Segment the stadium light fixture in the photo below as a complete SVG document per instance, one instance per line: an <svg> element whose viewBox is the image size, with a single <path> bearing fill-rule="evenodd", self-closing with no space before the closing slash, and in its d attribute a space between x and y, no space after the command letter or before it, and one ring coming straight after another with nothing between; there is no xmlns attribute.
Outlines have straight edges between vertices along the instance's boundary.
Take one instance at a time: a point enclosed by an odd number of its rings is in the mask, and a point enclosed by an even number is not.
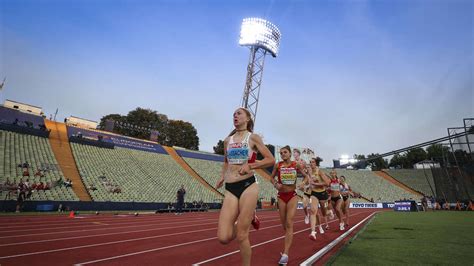
<svg viewBox="0 0 474 266"><path fill-rule="evenodd" d="M280 31L275 25L270 22L263 19L257 18L247 18L243 20L241 28L239 44L243 46L259 47L264 49L271 53L273 57L276 57L278 54L281 35Z"/></svg>
<svg viewBox="0 0 474 266"><path fill-rule="evenodd" d="M278 28L270 22L266 20L258 18L246 18L242 21L239 44L250 48L250 56L247 68L247 73L242 102L242 106L250 111L255 123L257 112L260 88L262 80L263 70L265 57L268 52L274 57L278 56L281 34Z"/></svg>

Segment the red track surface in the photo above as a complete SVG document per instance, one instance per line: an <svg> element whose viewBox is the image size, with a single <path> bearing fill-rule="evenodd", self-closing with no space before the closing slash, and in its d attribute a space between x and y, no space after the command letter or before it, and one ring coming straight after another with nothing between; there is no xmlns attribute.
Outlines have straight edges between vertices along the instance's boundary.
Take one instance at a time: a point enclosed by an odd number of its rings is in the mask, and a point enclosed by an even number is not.
<svg viewBox="0 0 474 266"><path fill-rule="evenodd" d="M123 265L189 265L211 260L203 265L240 265L240 256L238 249L238 243L234 242L228 245L221 245L216 238L218 213L192 213L179 216L170 214L142 215L138 216L90 215L78 216L73 219L66 216L32 216L0 217L0 265L61 265L84 264ZM283 249L284 233L276 211L259 213L261 227L259 231L251 230L250 239L253 248L252 265L276 265ZM303 212L299 210L295 218L293 245L289 253L290 265L298 265L343 233L338 230L338 221L330 222L331 229L322 235L317 234L317 241L311 241L308 237L310 227L303 222ZM353 226L371 214L375 210L352 209L350 222Z"/></svg>

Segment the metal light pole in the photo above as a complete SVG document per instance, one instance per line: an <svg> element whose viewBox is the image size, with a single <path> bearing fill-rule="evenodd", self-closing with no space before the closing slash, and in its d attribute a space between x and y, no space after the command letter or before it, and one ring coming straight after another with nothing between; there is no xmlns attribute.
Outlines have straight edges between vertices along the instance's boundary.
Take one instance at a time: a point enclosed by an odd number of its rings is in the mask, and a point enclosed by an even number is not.
<svg viewBox="0 0 474 266"><path fill-rule="evenodd" d="M281 34L278 28L273 24L263 19L257 18L247 18L243 20L241 28L239 44L250 48L249 62L247 68L247 74L241 106L248 109L252 115L255 123L257 112L260 90L262 79L265 57L268 52L274 57L278 56L278 52Z"/></svg>

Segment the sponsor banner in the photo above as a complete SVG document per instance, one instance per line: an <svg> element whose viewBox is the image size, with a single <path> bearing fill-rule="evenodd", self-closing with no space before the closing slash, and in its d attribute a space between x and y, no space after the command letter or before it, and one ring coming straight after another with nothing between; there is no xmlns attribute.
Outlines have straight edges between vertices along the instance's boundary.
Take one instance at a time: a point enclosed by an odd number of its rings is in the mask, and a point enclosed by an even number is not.
<svg viewBox="0 0 474 266"><path fill-rule="evenodd" d="M351 202L350 204L350 208L383 208L383 203L355 203Z"/></svg>
<svg viewBox="0 0 474 266"><path fill-rule="evenodd" d="M393 209L395 204L393 203L382 203L384 209L385 208Z"/></svg>
<svg viewBox="0 0 474 266"><path fill-rule="evenodd" d="M397 201L399 202L395 202L394 207L394 211L408 212L413 211L412 204L415 202L407 201ZM415 205L416 207L416 204Z"/></svg>
<svg viewBox="0 0 474 266"><path fill-rule="evenodd" d="M68 136L78 136L80 135L84 138L94 140L99 140L99 136L101 136L101 141L106 142L113 143L114 145L119 147L132 149L151 152L159 153L163 154L167 154L161 145L154 143L149 142L113 134L109 134L106 132L95 131L69 126L67 128Z"/></svg>

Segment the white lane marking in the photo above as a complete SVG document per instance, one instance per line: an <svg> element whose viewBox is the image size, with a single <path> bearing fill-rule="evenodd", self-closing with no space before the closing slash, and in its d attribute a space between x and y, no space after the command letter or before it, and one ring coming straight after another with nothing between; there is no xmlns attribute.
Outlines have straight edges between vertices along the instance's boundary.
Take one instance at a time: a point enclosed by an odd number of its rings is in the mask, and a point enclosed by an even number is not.
<svg viewBox="0 0 474 266"><path fill-rule="evenodd" d="M367 217L351 228L343 234L334 240L326 246L300 264L300 266L309 266L311 265L319 259L340 242L348 235L360 225L373 216L376 213L372 213Z"/></svg>

